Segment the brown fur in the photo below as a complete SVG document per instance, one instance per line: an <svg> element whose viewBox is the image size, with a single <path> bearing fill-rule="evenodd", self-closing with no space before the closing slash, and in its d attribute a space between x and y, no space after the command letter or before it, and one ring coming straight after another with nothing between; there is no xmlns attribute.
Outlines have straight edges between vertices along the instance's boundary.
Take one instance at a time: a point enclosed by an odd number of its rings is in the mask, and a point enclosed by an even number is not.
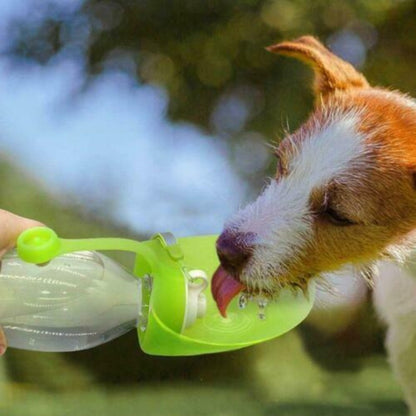
<svg viewBox="0 0 416 416"><path fill-rule="evenodd" d="M315 110L306 123L281 143L277 151L280 160L276 174L276 179L287 174L289 162L296 148L314 127L323 124L330 113L327 109L342 111L354 110L360 113L361 121L359 129L369 147L360 166L351 166L351 171L323 189L317 189L312 193L310 204L316 214L314 218L314 238L305 251L288 268L288 276L278 276L279 281L287 281L293 284L301 283L305 275L310 276L316 273L334 271L346 263L361 264L371 262L385 254L389 247L401 243L409 237L412 230L416 228L416 196L413 173L416 168L416 147L413 140L416 135L416 104L413 108L400 93L369 87L368 81L350 65L334 55L315 39L307 35L291 42L284 42L268 48L270 51L298 58L312 66L315 72L315 90L317 97ZM328 203L357 224L342 227L331 224L323 213L323 207Z"/></svg>
<svg viewBox="0 0 416 416"><path fill-rule="evenodd" d="M342 60L333 54L327 49L317 40L311 36L303 36L296 40L289 42L284 42L268 47L268 51L285 55L295 57L305 62L313 68L316 74L315 81L315 91L323 96L333 93L334 90L348 90L352 88L361 88L369 86L366 79L360 74L348 63Z"/></svg>

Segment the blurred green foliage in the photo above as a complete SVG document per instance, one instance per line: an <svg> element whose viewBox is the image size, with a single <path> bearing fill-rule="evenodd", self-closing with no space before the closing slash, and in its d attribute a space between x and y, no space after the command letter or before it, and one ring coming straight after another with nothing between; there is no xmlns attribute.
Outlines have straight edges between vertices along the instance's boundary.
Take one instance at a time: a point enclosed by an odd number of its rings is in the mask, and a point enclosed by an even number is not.
<svg viewBox="0 0 416 416"><path fill-rule="evenodd" d="M306 0L162 0L142 1L120 0L87 0L79 13L71 20L49 20L39 28L21 27L21 35L15 49L15 53L45 62L64 46L86 54L90 75L95 74L110 66L121 68L133 74L143 82L161 86L168 91L170 98L169 114L174 118L188 120L220 133L228 133L214 124L212 118L216 107L223 97L234 93L249 106L250 113L245 129L258 131L271 138L281 130L285 118L290 118L291 124L297 125L311 107L311 95L303 80L310 77L302 66L287 59L278 59L265 51L264 47L285 38L293 38L309 32L323 40L341 30L349 30L358 35L370 51L370 59L363 69L372 81L398 85L411 92L416 90L415 82L408 75L416 53L413 25L416 14L414 2L403 0L354 0L350 1Z"/></svg>

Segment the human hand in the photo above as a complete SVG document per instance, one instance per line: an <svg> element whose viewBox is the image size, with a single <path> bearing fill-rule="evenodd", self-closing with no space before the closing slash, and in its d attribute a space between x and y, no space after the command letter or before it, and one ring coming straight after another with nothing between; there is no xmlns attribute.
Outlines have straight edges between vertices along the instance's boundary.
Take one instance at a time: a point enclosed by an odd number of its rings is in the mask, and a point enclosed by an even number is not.
<svg viewBox="0 0 416 416"><path fill-rule="evenodd" d="M0 209L0 258L9 250L15 246L16 240L20 233L29 228L44 225L34 220L28 219ZM7 341L3 331L0 327L0 356L6 352L7 346Z"/></svg>

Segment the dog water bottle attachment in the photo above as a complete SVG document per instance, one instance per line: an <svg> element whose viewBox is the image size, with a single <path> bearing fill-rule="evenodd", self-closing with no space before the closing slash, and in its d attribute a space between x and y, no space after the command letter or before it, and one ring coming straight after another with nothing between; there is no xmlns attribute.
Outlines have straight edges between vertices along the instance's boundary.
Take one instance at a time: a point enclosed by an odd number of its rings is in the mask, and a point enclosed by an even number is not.
<svg viewBox="0 0 416 416"><path fill-rule="evenodd" d="M258 319L264 317L264 307L260 309L253 303L235 299L229 305L226 318L221 316L208 288L211 277L219 264L215 249L216 236L187 237L177 240L170 234L159 234L147 241L140 242L128 239L108 238L68 240L59 238L52 230L40 227L25 231L18 239L17 250L20 259L14 253L5 257L0 275L0 325L5 329L10 345L15 347L48 351L64 351L88 348L110 340L136 327L140 345L144 352L155 355L175 356L193 355L233 350L271 339L290 330L304 319L312 308L314 288L311 284L308 298L282 290L277 301L267 304L267 319ZM136 256L134 271L130 273L96 250L118 250L134 252ZM27 263L48 264L41 266Z"/></svg>
<svg viewBox="0 0 416 416"><path fill-rule="evenodd" d="M202 318L206 314L207 302L206 297L203 291L207 288L209 283L208 278L205 272L201 270L189 270L184 270L185 275L188 279L187 290L187 304L184 321L183 320L182 332L187 328L192 326L196 322L197 318Z"/></svg>

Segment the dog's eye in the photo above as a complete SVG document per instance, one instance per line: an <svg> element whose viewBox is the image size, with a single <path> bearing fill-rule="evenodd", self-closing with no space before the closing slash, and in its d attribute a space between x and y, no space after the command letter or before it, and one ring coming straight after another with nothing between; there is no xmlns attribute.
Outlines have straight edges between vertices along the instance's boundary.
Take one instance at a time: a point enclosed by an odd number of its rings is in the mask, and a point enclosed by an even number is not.
<svg viewBox="0 0 416 416"><path fill-rule="evenodd" d="M323 214L328 220L328 221L335 225L340 226L346 226L356 224L353 221L341 214L331 207L326 207L324 211L323 210Z"/></svg>

